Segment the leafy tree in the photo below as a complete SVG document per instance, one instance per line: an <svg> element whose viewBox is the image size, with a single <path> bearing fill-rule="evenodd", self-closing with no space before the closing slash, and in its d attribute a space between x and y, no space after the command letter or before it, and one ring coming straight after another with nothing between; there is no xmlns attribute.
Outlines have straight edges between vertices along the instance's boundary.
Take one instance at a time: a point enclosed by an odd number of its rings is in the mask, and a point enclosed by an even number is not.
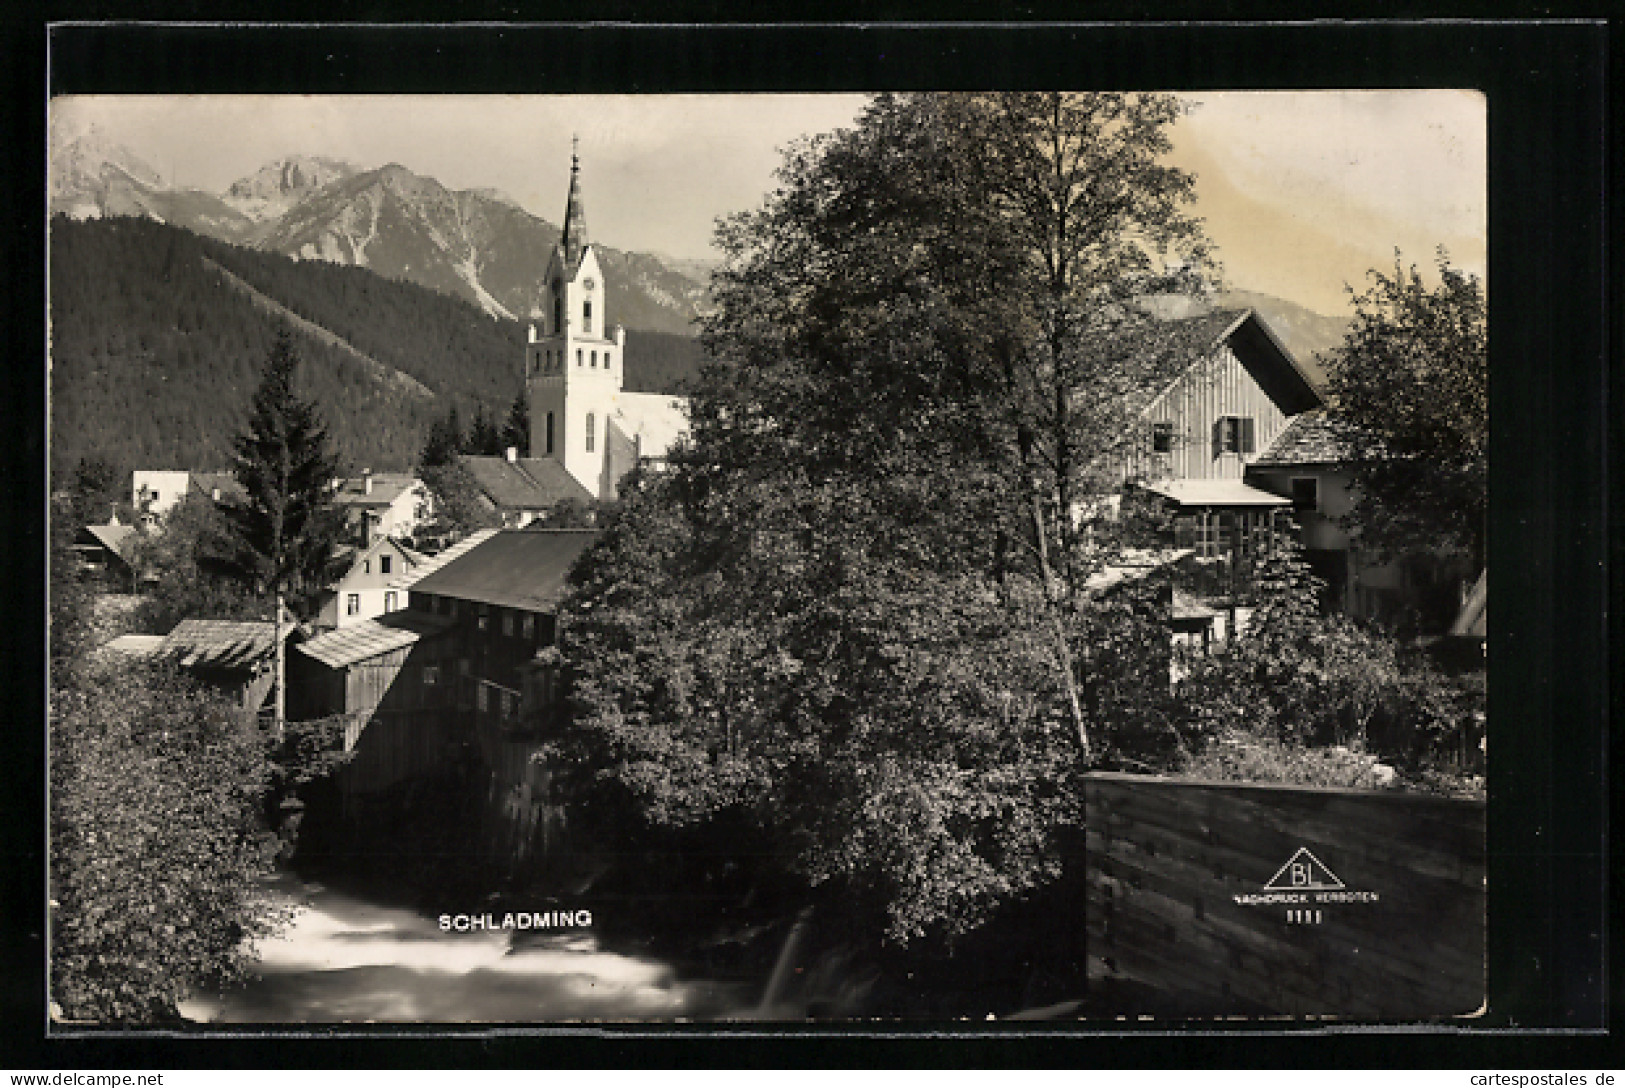
<svg viewBox="0 0 1625 1088"><path fill-rule="evenodd" d="M498 527L501 523L500 515L485 500L470 470L460 461L455 459L448 463L423 467L420 471L421 478L434 497L434 517L422 531L425 536L445 535L462 536L477 530Z"/></svg>
<svg viewBox="0 0 1625 1088"><path fill-rule="evenodd" d="M211 501L190 493L165 515L160 532L144 532L131 546L132 564L152 577L134 614L138 629L153 634L166 634L182 620L191 617L220 619L267 620L272 617L265 601L238 561L238 543L224 513Z"/></svg>
<svg viewBox="0 0 1625 1088"><path fill-rule="evenodd" d="M1348 520L1364 544L1387 557L1418 552L1456 553L1480 568L1484 561L1488 441L1486 312L1479 279L1450 266L1440 252L1438 286L1428 287L1415 267L1396 266L1391 276L1373 270L1369 290L1354 297L1355 316L1343 344L1328 357L1329 390L1348 445L1357 498Z"/></svg>
<svg viewBox="0 0 1625 1088"><path fill-rule="evenodd" d="M1159 162L1179 106L1165 95L881 95L857 127L795 148L781 171L782 186L761 211L734 219L719 234L729 260L712 281L718 309L704 327L707 351L724 364L693 407L697 443L730 442L730 459L745 465L762 420L794 428L800 440L781 444L818 476L835 464L937 474L946 463L970 507L979 507L982 549L997 549L1002 564L1039 575L1051 602L1055 645L1081 745L1088 749L1071 648L1059 632L1072 622L1086 579L1111 560L1122 540L1113 522L1080 517L1114 489L1113 458L1132 437L1125 394L1143 383L1155 355L1144 343L1167 333L1140 303L1153 295L1200 290L1211 265L1199 224L1183 208L1194 197L1192 177Z"/></svg>
<svg viewBox="0 0 1625 1088"><path fill-rule="evenodd" d="M343 514L334 501L333 484L339 469L329 449L328 438L314 406L297 395L292 385L300 360L287 333L282 333L268 354L261 383L253 398L247 431L236 442L237 476L245 491L243 500L224 509L237 546L239 559L258 587L274 600L276 625L276 722L279 733L283 722L284 671L281 626L285 600L302 613L309 610L326 584L335 546L344 531Z"/></svg>
<svg viewBox="0 0 1625 1088"><path fill-rule="evenodd" d="M270 872L277 845L259 818L269 768L258 729L223 697L191 689L176 673L146 664L87 662L81 683L53 685L51 697L51 999L64 1018L108 1023L147 1023L177 1018L177 1003L189 993L241 978L250 962L252 941L269 933L277 920L259 881Z"/></svg>
<svg viewBox="0 0 1625 1088"><path fill-rule="evenodd" d="M806 879L845 888L876 911L893 940L955 935L1055 872L1050 830L1073 816L1069 776L1140 732L1136 694L1167 683L1166 645L1130 601L1086 593L1088 578L1115 555L1138 521L1079 520L1112 485L1107 463L1123 440L1123 396L1139 377L1140 333L1157 329L1136 304L1143 295L1197 287L1206 253L1197 224L1183 213L1191 178L1157 164L1176 106L1159 96L920 95L879 97L855 127L793 148L764 208L728 222L719 233L729 261L713 280L717 306L703 333L711 364L691 401L692 446L674 456L671 474L627 487L620 518L585 561L561 625L580 711L561 756L622 827L694 826L725 816L761 827Z"/></svg>

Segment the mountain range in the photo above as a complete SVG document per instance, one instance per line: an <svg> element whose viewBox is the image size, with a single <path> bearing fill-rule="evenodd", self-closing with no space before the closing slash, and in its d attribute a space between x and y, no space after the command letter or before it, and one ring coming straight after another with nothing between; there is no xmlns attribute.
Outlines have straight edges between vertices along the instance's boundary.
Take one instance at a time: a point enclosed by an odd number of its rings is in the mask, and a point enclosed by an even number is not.
<svg viewBox="0 0 1625 1088"><path fill-rule="evenodd" d="M139 215L226 242L301 259L359 266L472 302L493 317L525 320L540 314L541 282L560 228L528 212L498 190L453 190L394 163L368 170L336 159L294 155L268 163L218 194L166 184L157 170L95 127L74 138L56 141L52 150L51 212L79 219ZM607 308L626 327L692 336L694 319L705 308L706 286L703 265L597 246L608 289Z"/></svg>

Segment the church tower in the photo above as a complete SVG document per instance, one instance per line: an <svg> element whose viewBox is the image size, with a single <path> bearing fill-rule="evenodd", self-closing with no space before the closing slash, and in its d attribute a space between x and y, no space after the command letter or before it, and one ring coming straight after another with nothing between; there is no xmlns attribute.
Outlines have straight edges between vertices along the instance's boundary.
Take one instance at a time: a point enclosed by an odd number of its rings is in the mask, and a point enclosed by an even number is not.
<svg viewBox="0 0 1625 1088"><path fill-rule="evenodd" d="M623 377L625 331L618 326L610 333L604 306L606 291L598 258L588 238L580 187L579 157L573 144L571 174L561 236L550 257L543 283L540 322L531 324L525 362L525 376L530 418L530 457L555 459L595 496L613 497L614 481L609 479L610 417L615 413Z"/></svg>

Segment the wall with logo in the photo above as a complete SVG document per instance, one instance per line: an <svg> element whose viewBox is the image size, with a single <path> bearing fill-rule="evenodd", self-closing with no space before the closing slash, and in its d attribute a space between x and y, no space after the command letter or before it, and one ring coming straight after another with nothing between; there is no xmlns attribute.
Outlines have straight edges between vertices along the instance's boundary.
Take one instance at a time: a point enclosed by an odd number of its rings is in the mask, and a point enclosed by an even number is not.
<svg viewBox="0 0 1625 1088"><path fill-rule="evenodd" d="M1406 793L1223 784L1102 773L1087 778L1087 952L1095 965L1093 986L1122 997L1121 1011L1183 1016L1324 1016L1393 1021L1470 1016L1482 1007L1485 990L1485 810L1482 802Z"/></svg>

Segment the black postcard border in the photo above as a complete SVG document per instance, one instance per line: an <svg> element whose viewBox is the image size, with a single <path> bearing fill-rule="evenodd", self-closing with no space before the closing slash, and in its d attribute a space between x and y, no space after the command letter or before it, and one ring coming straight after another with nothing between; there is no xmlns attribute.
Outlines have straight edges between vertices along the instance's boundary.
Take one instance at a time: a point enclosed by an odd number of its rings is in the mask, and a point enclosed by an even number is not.
<svg viewBox="0 0 1625 1088"><path fill-rule="evenodd" d="M322 1031L201 1041L43 1038L43 523L45 424L42 354L44 335L44 87L55 93L635 92L1030 87L1201 89L1472 87L1489 95L1492 462L1490 555L1497 574L1490 642L1490 1013L1476 1029L1375 1037L1364 1030L1292 1028L1268 1041L1194 1025L1171 1036L1094 1038L1062 1024L1014 1036L1000 1025L880 1025L833 1029L615 1027L469 1040L410 1031L342 1042L346 1065L589 1063L619 1065L988 1064L1321 1065L1334 1056L1340 1064L1557 1064L1596 1059L1598 1040L1578 1035L1606 1018L1607 705L1625 692L1608 671L1608 558L1620 570L1619 489L1605 490L1622 465L1608 430L1607 314L1621 312L1618 284L1606 279L1605 178L1618 153L1603 143L1611 29L1597 22L1209 23L642 26L590 24L448 26L26 23L6 22L7 143L34 153L5 157L11 222L4 236L5 395L14 421L3 478L14 537L10 600L20 604L0 648L13 696L7 703L5 926L0 993L10 1054L62 1065L327 1065L339 1055ZM379 6L338 10L337 18L391 16ZM71 20L98 14L84 5L51 14ZM521 13L497 7L487 17L516 20Z"/></svg>

